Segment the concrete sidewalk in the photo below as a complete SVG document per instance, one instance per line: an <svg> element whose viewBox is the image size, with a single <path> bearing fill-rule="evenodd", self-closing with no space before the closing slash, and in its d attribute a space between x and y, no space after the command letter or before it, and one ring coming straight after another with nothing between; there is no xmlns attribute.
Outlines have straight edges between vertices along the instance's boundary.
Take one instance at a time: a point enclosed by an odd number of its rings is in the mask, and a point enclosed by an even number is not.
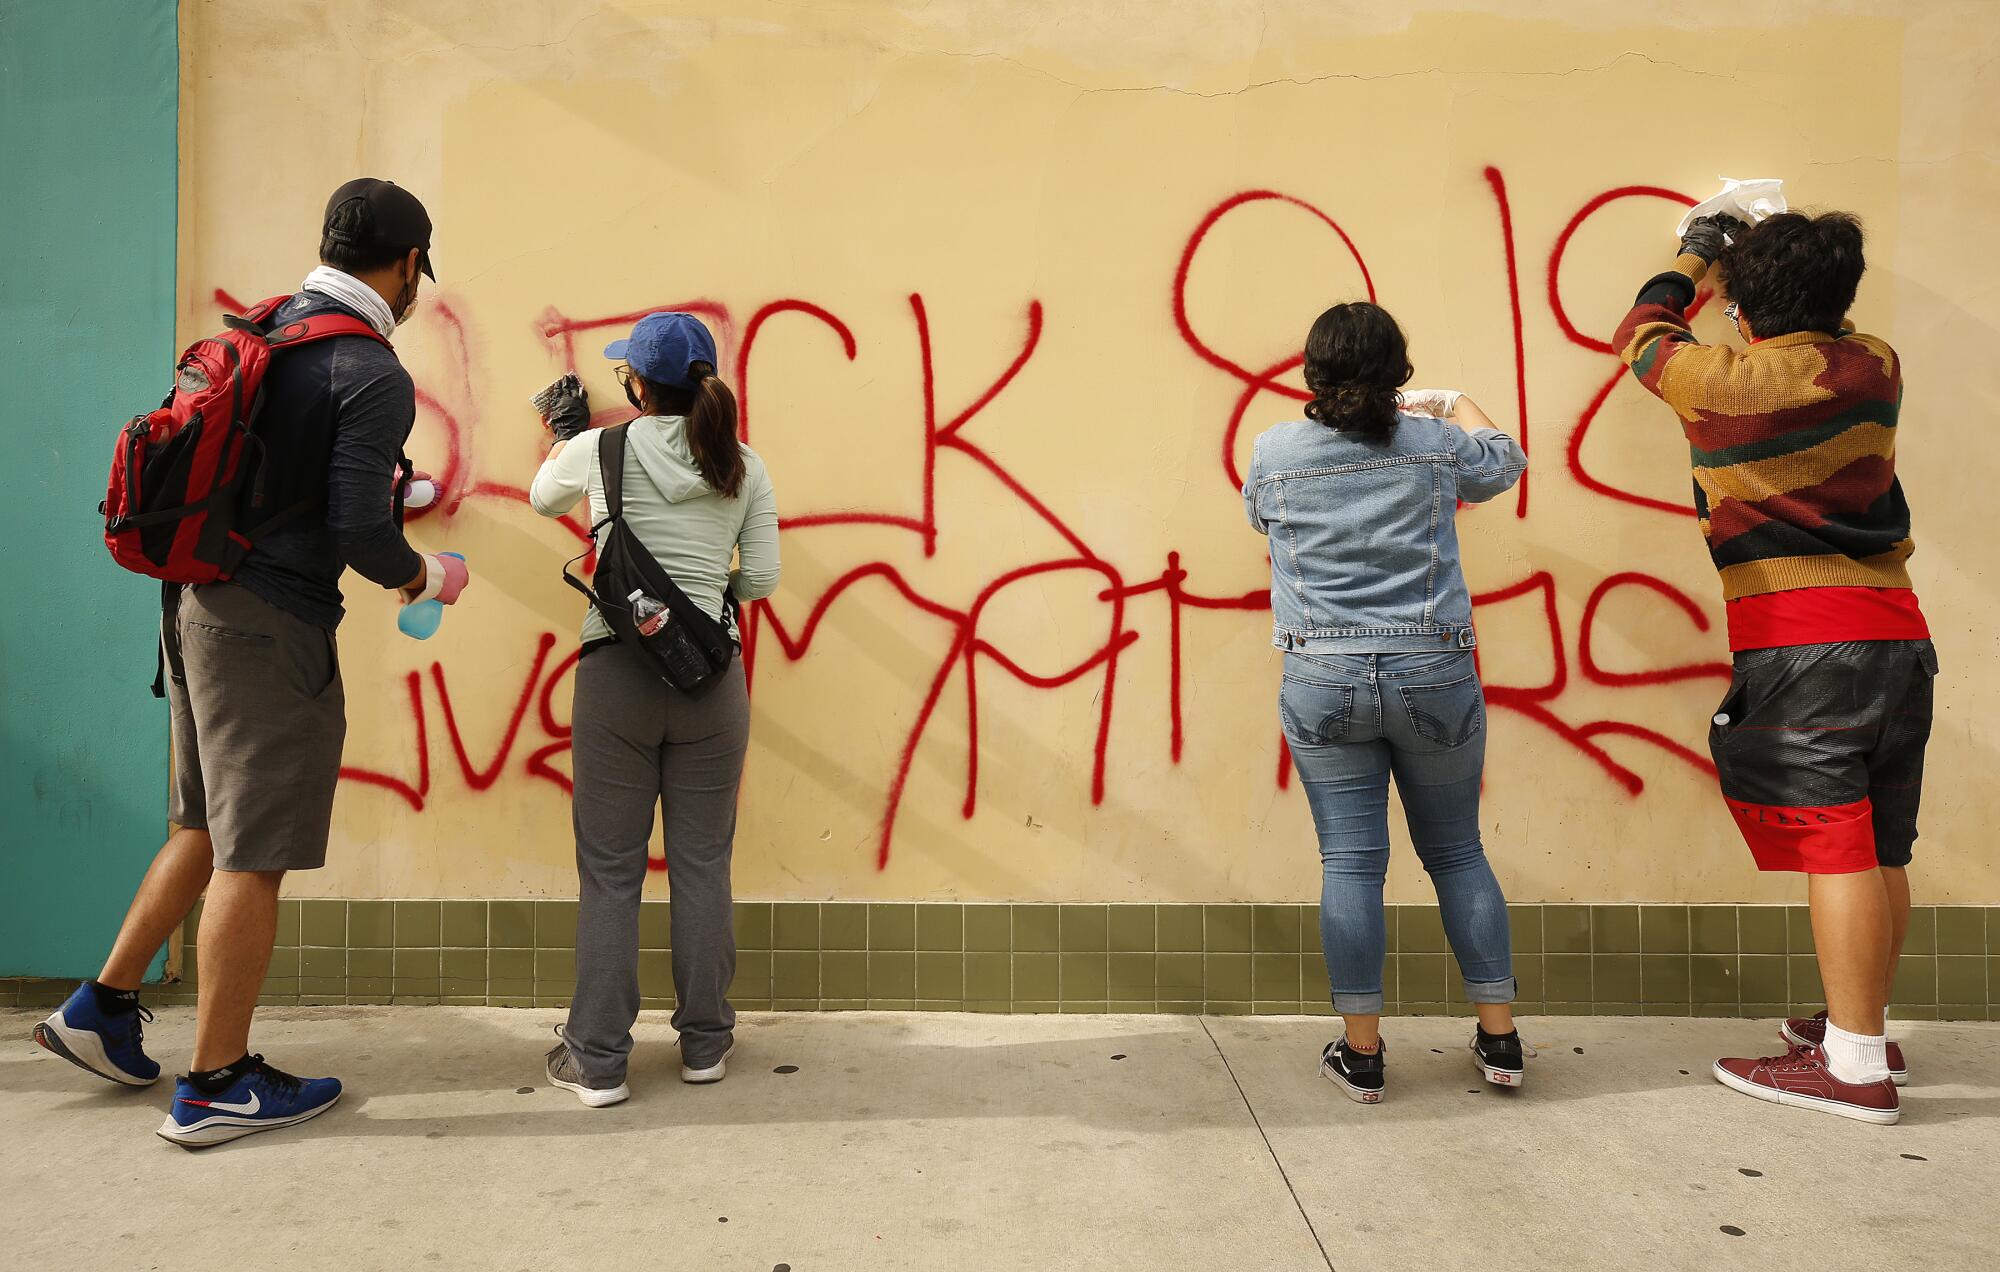
<svg viewBox="0 0 2000 1272"><path fill-rule="evenodd" d="M568 1268L769 1269L1424 1269L1988 1269L2000 1266L2000 1025L1908 1025L1912 1076L1901 1126L1883 1128L1747 1101L1709 1079L1712 1057L1779 1050L1771 1022L1561 1017L1523 1021L1539 1052L1521 1093L1484 1087L1464 1050L1469 1020L1390 1019L1390 1098L1375 1108L1354 1105L1315 1073L1326 1019L859 1014L746 1016L728 1082L686 1088L663 1014L641 1021L628 1104L594 1111L546 1085L539 1063L558 1012L434 1007L265 1010L256 1044L282 1067L345 1079L344 1101L315 1123L191 1154L155 1138L169 1086L131 1092L83 1074L27 1040L38 1013L0 1010L0 1247L14 1266L42 1269L467 1268L537 1272ZM193 1014L170 1008L149 1029L149 1050L169 1064L185 1061Z"/></svg>

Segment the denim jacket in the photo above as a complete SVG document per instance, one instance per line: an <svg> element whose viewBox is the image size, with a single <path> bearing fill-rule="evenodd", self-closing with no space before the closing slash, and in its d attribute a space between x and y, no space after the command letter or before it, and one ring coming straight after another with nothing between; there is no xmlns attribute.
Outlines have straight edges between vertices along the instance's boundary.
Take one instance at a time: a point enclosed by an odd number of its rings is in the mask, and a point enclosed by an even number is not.
<svg viewBox="0 0 2000 1272"><path fill-rule="evenodd" d="M1271 539L1273 644L1280 649L1354 653L1400 653L1474 646L1470 595L1461 569L1454 517L1458 501L1483 502L1511 488L1525 471L1526 455L1512 438L1491 429L1469 434L1452 423L1404 413L1387 442L1368 442L1307 420L1277 424L1258 437L1242 494L1250 523Z"/></svg>

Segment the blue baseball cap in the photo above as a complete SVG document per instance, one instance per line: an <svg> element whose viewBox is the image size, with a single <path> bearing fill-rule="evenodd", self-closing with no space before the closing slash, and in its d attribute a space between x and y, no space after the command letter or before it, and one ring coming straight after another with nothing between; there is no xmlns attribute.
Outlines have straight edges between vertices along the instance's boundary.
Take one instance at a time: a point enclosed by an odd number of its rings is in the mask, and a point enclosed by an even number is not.
<svg viewBox="0 0 2000 1272"><path fill-rule="evenodd" d="M688 372L694 362L705 362L714 367L718 362L715 344L707 328L694 316L685 312L663 311L647 315L636 323L629 337L615 341L604 349L605 358L626 362L643 379L671 387L692 388L696 382Z"/></svg>

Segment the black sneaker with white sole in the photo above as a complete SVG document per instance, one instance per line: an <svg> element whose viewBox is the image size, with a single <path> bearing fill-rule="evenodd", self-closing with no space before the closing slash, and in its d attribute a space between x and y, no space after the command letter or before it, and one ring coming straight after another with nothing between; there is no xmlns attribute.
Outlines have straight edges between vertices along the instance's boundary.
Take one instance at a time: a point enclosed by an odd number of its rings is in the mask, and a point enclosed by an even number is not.
<svg viewBox="0 0 2000 1272"><path fill-rule="evenodd" d="M1322 1075L1341 1087L1350 1098L1359 1103L1372 1104L1382 1102L1384 1090L1386 1042L1380 1042L1373 1052L1355 1050L1344 1036L1327 1045L1323 1052L1320 1068Z"/></svg>
<svg viewBox="0 0 2000 1272"><path fill-rule="evenodd" d="M1469 1047L1476 1064L1486 1081L1497 1086L1519 1088L1524 1084L1525 1074L1524 1048L1518 1030L1502 1035L1490 1035L1477 1026Z"/></svg>

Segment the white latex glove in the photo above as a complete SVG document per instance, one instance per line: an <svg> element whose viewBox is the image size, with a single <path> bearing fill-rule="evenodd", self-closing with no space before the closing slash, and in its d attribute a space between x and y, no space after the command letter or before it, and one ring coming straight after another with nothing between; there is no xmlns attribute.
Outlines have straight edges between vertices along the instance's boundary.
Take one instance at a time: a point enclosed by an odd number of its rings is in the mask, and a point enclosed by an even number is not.
<svg viewBox="0 0 2000 1272"><path fill-rule="evenodd" d="M1462 395L1460 391L1448 389L1404 389L1399 394L1401 409L1408 413L1442 419L1449 419Z"/></svg>
<svg viewBox="0 0 2000 1272"><path fill-rule="evenodd" d="M399 486L405 510L415 510L428 506L436 501L438 490L435 478L427 472L420 470L406 470L399 464L395 473L395 483Z"/></svg>
<svg viewBox="0 0 2000 1272"><path fill-rule="evenodd" d="M436 502L438 495L438 488L434 479L428 473L415 473L404 485L404 505L406 509L416 510L427 507Z"/></svg>

